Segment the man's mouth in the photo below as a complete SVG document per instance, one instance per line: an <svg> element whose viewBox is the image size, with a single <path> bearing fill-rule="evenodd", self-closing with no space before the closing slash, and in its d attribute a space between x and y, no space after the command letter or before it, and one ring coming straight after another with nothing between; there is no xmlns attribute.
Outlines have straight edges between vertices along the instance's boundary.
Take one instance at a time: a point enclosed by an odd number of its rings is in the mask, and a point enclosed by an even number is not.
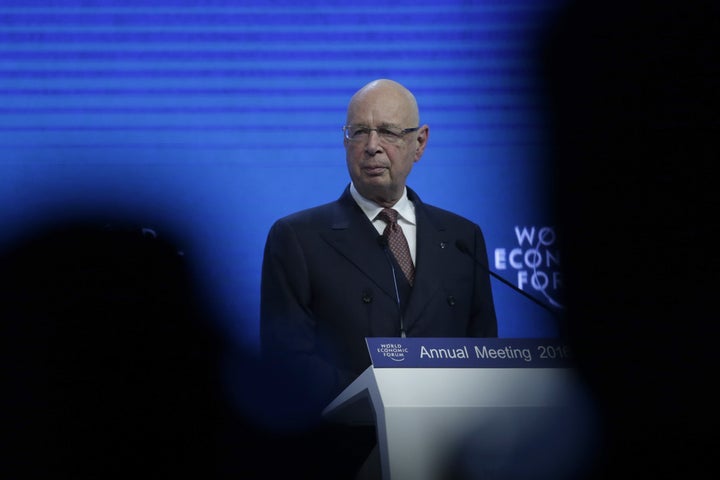
<svg viewBox="0 0 720 480"><path fill-rule="evenodd" d="M367 174L368 175L374 176L383 175L388 169L389 168L383 166L377 165L374 165L370 166L366 166L362 168L363 172Z"/></svg>

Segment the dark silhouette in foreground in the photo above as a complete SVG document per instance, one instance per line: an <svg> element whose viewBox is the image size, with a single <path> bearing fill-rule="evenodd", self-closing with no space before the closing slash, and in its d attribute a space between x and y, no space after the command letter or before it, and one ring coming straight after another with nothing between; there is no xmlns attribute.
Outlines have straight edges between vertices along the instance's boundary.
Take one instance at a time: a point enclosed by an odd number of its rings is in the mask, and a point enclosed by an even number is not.
<svg viewBox="0 0 720 480"><path fill-rule="evenodd" d="M720 157L720 122L717 90L720 80L717 56L719 11L717 2L606 2L581 1L569 3L548 31L543 48L544 83L548 86L549 123L555 164L558 222L567 298L566 333L576 352L579 369L597 404L603 436L592 478L676 475L687 478L713 470L715 443L711 440L717 424L717 404L709 393L716 359L714 340L717 331L716 280L711 275L713 231L717 222L717 185L710 171Z"/></svg>
<svg viewBox="0 0 720 480"><path fill-rule="evenodd" d="M5 243L0 254L0 350L3 364L1 413L3 457L0 467L2 478L129 478L140 475L156 478L264 478L268 475L294 479L299 468L320 474L322 468L333 468L333 458L320 463L309 447L314 428L303 416L302 386L281 375L272 365L264 364L223 335L212 317L212 310L199 293L199 281L178 240L163 231L144 227L130 221L95 217L64 220L31 228Z"/></svg>

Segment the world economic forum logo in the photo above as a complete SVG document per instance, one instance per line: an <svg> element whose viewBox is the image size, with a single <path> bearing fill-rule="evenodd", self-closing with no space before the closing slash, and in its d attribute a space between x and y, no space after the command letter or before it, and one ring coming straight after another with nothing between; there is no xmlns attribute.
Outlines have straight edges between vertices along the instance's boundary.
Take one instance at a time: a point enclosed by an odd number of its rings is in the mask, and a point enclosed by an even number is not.
<svg viewBox="0 0 720 480"><path fill-rule="evenodd" d="M550 305L561 308L565 306L561 303L562 283L559 254L556 244L557 236L553 227L545 226L541 227L531 226L515 226L514 231L517 244L512 246L496 248L494 252L494 268L500 272L510 270L517 287L529 293L535 292L543 296ZM507 281L514 281L508 275Z"/></svg>
<svg viewBox="0 0 720 480"><path fill-rule="evenodd" d="M380 344L377 348L377 352L381 355L390 359L396 362L401 362L405 360L408 353L408 348L404 346L400 343L395 342L393 343L384 343Z"/></svg>

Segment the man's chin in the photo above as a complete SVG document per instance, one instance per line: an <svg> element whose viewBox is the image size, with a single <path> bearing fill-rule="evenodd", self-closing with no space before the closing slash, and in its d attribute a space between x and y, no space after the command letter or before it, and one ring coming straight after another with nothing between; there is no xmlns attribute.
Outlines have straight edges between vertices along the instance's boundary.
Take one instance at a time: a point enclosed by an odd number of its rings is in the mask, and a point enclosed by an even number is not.
<svg viewBox="0 0 720 480"><path fill-rule="evenodd" d="M402 188L399 193L394 190L390 182L386 181L379 181L377 182L364 182L362 186L355 185L359 193L364 197L381 205L394 204L399 198L402 193Z"/></svg>
<svg viewBox="0 0 720 480"><path fill-rule="evenodd" d="M390 182L386 178L378 177L365 177L359 186L356 182L356 187L360 193L371 195L386 194L390 189Z"/></svg>

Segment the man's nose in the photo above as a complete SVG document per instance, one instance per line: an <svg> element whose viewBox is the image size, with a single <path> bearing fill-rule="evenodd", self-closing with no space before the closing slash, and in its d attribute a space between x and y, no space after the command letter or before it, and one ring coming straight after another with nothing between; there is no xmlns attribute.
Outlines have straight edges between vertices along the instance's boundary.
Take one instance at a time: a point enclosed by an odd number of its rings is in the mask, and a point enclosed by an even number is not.
<svg viewBox="0 0 720 480"><path fill-rule="evenodd" d="M370 154L375 154L380 148L380 138L376 130L371 130L368 135L368 138L365 147L366 152Z"/></svg>

